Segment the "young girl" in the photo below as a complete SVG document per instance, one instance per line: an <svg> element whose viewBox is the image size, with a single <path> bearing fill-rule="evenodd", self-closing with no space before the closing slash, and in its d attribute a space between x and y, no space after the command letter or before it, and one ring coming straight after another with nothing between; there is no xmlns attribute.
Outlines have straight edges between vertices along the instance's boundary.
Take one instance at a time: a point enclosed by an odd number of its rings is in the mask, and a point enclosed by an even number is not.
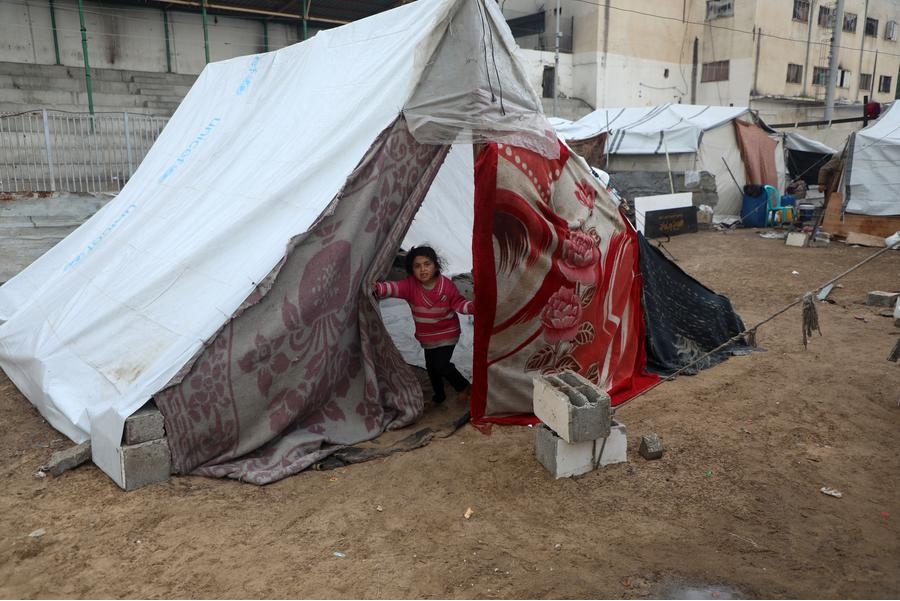
<svg viewBox="0 0 900 601"><path fill-rule="evenodd" d="M469 382L450 361L461 332L459 319L456 313L473 314L474 303L465 299L450 279L442 275L440 262L434 250L429 246L412 247L407 255L405 267L409 276L402 281L373 282L373 290L378 298L391 297L405 299L409 304L415 324L415 336L424 349L427 372L434 391L433 402L442 403L445 399L443 378L457 391L460 402L467 400L469 393Z"/></svg>

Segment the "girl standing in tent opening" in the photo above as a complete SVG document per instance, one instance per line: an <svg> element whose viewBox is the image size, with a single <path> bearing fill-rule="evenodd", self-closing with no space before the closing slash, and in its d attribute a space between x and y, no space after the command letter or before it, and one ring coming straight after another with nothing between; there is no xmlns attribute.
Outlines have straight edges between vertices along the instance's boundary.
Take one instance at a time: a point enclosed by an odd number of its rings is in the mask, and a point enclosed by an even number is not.
<svg viewBox="0 0 900 601"><path fill-rule="evenodd" d="M461 333L458 313L473 315L474 303L464 298L450 279L441 274L441 265L434 249L428 246L420 246L411 248L406 257L405 267L409 276L400 281L373 282L373 291L378 298L392 297L406 300L410 307L415 325L415 336L424 349L427 372L434 391L433 401L439 404L445 401L444 378L457 391L459 400L463 402L468 400L470 384L451 362L452 355Z"/></svg>

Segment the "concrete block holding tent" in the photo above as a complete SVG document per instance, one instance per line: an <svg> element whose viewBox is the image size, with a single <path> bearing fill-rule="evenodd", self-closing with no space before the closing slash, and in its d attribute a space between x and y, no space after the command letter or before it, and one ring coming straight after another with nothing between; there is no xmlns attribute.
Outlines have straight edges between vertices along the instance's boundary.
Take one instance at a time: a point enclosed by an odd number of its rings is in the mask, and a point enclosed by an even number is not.
<svg viewBox="0 0 900 601"><path fill-rule="evenodd" d="M0 366L53 426L76 442L91 439L94 462L122 487L131 488L122 467L128 458L123 439L123 422L151 399L162 412L173 471L267 483L301 471L340 448L416 422L425 408L420 383L389 337L370 286L387 272L402 240L422 236L450 249L457 265L471 260L476 290L472 385L472 420L532 424L532 376L573 370L608 392L615 406L659 380L647 365L664 372L677 365L680 347L711 350L743 329L727 301L693 281L691 292L707 296L683 310L715 313L714 326L691 330L703 315L672 314L664 298L685 275L648 250L581 159L558 142L515 54L515 44L496 3L482 0L420 0L280 50L208 64L123 192L63 241L0 288ZM430 190L440 171L462 167L474 185ZM453 144L480 148L473 170L447 157ZM659 306L645 311L641 289L657 280ZM655 337L648 357L644 335Z"/></svg>
<svg viewBox="0 0 900 601"><path fill-rule="evenodd" d="M694 203L713 205L715 218L720 219L741 214L744 184L768 184L783 190L785 182L785 165L782 136L769 130L749 108L696 105L666 104L653 107L601 108L577 121L569 123L556 122L557 131L575 151L586 157L588 161L612 174L620 191L629 197L654 195L699 190L705 180L710 180L702 197L695 194ZM685 186L686 172L700 172L699 185Z"/></svg>

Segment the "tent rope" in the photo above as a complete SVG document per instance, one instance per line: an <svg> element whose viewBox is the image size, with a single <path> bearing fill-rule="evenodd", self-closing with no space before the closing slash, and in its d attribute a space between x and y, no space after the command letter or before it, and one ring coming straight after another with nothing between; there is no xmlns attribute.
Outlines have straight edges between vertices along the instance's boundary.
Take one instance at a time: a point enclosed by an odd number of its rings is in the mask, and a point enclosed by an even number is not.
<svg viewBox="0 0 900 601"><path fill-rule="evenodd" d="M731 345L744 339L748 345L756 347L756 335L759 328L800 303L804 303L803 312L803 342L806 349L808 339L814 329L821 333L818 322L818 317L813 300L815 294L888 251L895 248L900 249L900 242L879 250L812 291L805 293L784 307L753 326L733 336L723 343L670 374L664 377L643 391L613 408L613 415L619 409L634 400L648 393L657 387L704 361L712 355ZM900 348L900 340L897 347Z"/></svg>

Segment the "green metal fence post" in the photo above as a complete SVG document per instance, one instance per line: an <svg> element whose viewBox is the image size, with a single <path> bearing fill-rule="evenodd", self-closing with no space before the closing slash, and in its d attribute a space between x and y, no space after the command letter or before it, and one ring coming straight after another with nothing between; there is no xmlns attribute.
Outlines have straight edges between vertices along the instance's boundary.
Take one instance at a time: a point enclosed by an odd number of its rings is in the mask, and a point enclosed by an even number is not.
<svg viewBox="0 0 900 601"><path fill-rule="evenodd" d="M91 74L90 69L86 30L84 13L83 0L77 0L78 5L83 53L83 58L85 70L86 87L89 112L92 116L94 113L92 87Z"/></svg>
<svg viewBox="0 0 900 601"><path fill-rule="evenodd" d="M55 15L54 4L54 0L49 0L49 7L55 54L55 65L61 65L59 46L57 29Z"/></svg>
<svg viewBox="0 0 900 601"><path fill-rule="evenodd" d="M206 6L207 8L207 0L202 0L201 3L202 20L204 39L205 61L207 65L210 61L209 46L208 23Z"/></svg>
<svg viewBox="0 0 900 601"><path fill-rule="evenodd" d="M170 40L168 18L168 13L166 8L163 8L162 10L164 26L165 38L166 60L167 72L172 73L171 59Z"/></svg>

